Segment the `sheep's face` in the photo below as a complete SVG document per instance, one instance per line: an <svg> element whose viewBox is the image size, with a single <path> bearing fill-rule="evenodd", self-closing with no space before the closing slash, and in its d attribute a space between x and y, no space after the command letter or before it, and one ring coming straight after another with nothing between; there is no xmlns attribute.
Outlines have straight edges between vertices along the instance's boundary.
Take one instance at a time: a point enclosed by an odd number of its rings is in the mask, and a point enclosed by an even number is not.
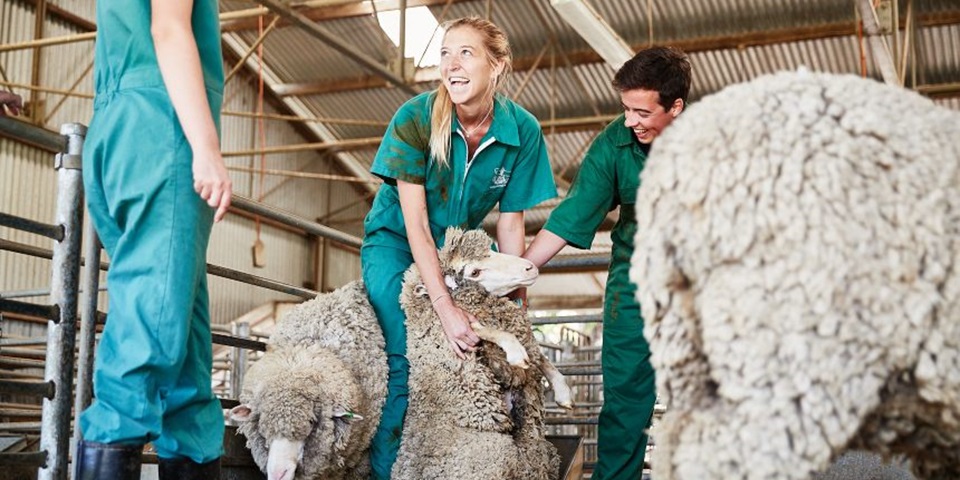
<svg viewBox="0 0 960 480"><path fill-rule="evenodd" d="M530 286L538 279L539 271L529 260L514 256L491 251L492 239L481 230L473 230L465 232L451 227L446 234L446 243L439 253L440 261L448 283L464 280L478 283L487 291L496 296L502 296L518 288Z"/></svg>
<svg viewBox="0 0 960 480"><path fill-rule="evenodd" d="M299 468L303 477L312 478L317 472L304 471L304 451L309 452L310 464L321 468L342 463L344 450L349 440L351 422L363 419L347 406L358 398L359 392L355 382L342 378L343 365L329 353L318 349L298 349L291 347L280 361L266 357L251 368L247 378L255 380L245 383L245 391L241 398L244 403L230 410L230 418L240 423L240 430L252 442L267 451L266 465L262 464L262 457L256 459L270 480L291 480ZM269 363L270 371L265 375L255 369ZM281 356L274 352L267 355Z"/></svg>

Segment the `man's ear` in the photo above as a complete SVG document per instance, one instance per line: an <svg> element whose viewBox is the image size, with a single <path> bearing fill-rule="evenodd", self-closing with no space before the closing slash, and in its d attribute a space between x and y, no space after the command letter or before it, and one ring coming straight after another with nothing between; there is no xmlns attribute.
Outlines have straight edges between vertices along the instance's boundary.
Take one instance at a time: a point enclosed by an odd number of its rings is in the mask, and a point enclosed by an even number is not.
<svg viewBox="0 0 960 480"><path fill-rule="evenodd" d="M673 102L669 112L675 118L684 110L685 104L683 100L679 98Z"/></svg>

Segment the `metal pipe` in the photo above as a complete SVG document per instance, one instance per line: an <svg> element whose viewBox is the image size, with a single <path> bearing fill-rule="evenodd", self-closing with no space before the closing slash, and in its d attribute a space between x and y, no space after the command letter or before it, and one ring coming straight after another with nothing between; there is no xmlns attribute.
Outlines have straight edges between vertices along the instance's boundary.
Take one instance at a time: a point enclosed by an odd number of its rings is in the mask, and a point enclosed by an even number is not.
<svg viewBox="0 0 960 480"><path fill-rule="evenodd" d="M265 342L256 341L244 338L239 338L229 335L213 333L212 335L214 344L238 347L259 351L266 351L267 345Z"/></svg>
<svg viewBox="0 0 960 480"><path fill-rule="evenodd" d="M101 247L98 235L92 221L87 223L84 232L86 243L84 250L84 256L86 260L82 274L85 287L80 299L81 304L80 329L78 341L79 350L77 360L76 387L74 397L74 411L73 446L81 439L81 430L79 426L79 415L90 405L92 396L92 377L95 349L96 324L98 319L98 309L100 273L100 259Z"/></svg>
<svg viewBox="0 0 960 480"><path fill-rule="evenodd" d="M409 85L401 78L395 75L377 61L361 52L354 46L349 44L302 14L291 9L279 0L255 0L258 2L321 41L359 64L363 67L393 84L402 90L412 95L420 94L419 90Z"/></svg>
<svg viewBox="0 0 960 480"><path fill-rule="evenodd" d="M602 322L602 314L595 314L580 315L566 316L544 317L531 317L531 321L532 325L550 325L561 324L584 323L598 323Z"/></svg>
<svg viewBox="0 0 960 480"><path fill-rule="evenodd" d="M52 300L60 306L60 318L48 322L47 358L44 375L45 380L53 382L56 386L54 398L43 400L39 450L48 452L47 463L39 469L38 480L61 480L67 478L68 455L76 328L83 207L83 195L81 171L79 166L57 160L58 191L55 222L64 226L64 239L53 246L53 272L51 282ZM68 138L66 155L80 157L87 127L74 123L62 125L61 134Z"/></svg>
<svg viewBox="0 0 960 480"><path fill-rule="evenodd" d="M243 282L253 285L307 299L315 298L319 292L282 283L277 281L235 270L207 263L207 272L212 275ZM41 258L53 258L50 250L0 239L0 250L10 251ZM109 262L101 262L99 270L107 271L109 267ZM98 321L102 321L105 316L102 312L98 312ZM0 299L0 306L7 302L14 302ZM234 207L238 198L234 195ZM26 304L32 309L36 307L31 304ZM86 263L81 259L81 264ZM34 315L44 317L45 315Z"/></svg>
<svg viewBox="0 0 960 480"><path fill-rule="evenodd" d="M51 293L50 289L34 289L32 290L25 290L9 292L0 292L0 298L10 299L11 298L26 298L47 296ZM98 289L101 292L106 291L105 286ZM82 288L80 293L83 293Z"/></svg>
<svg viewBox="0 0 960 480"><path fill-rule="evenodd" d="M610 258L609 254L592 254L590 255L584 255L557 257L548 262L540 268L540 273L569 273L589 271L605 271L609 268L610 262Z"/></svg>
<svg viewBox="0 0 960 480"><path fill-rule="evenodd" d="M247 273L211 264L207 264L207 272L213 275L254 285L306 299L314 299L318 294L318 292L311 290L286 284L273 280Z"/></svg>
<svg viewBox="0 0 960 480"><path fill-rule="evenodd" d="M42 305L5 299L0 299L0 312L14 313L24 315L42 318L50 320L60 318L60 309L58 305Z"/></svg>
<svg viewBox="0 0 960 480"><path fill-rule="evenodd" d="M57 241L63 240L63 227L59 225L51 225L12 215L0 212L0 226L4 226L44 236Z"/></svg>
<svg viewBox="0 0 960 480"><path fill-rule="evenodd" d="M330 228L315 222L309 221L297 216L238 195L233 195L231 205L236 208L293 226L315 235L333 240L346 245L359 248L362 243L361 239L352 235Z"/></svg>
<svg viewBox="0 0 960 480"><path fill-rule="evenodd" d="M0 390L4 391L6 394L40 396L46 398L54 398L55 386L53 382L31 382L12 380L0 380Z"/></svg>
<svg viewBox="0 0 960 480"><path fill-rule="evenodd" d="M239 398L242 386L242 381L245 375L247 360L247 350L236 346L231 352L230 389L229 391L232 398ZM233 325L233 332L234 336L242 338L249 338L251 329L249 322L239 322Z"/></svg>
<svg viewBox="0 0 960 480"><path fill-rule="evenodd" d="M10 117L0 116L0 136L11 138L41 148L50 152L62 152L66 147L66 139L52 131L17 120Z"/></svg>

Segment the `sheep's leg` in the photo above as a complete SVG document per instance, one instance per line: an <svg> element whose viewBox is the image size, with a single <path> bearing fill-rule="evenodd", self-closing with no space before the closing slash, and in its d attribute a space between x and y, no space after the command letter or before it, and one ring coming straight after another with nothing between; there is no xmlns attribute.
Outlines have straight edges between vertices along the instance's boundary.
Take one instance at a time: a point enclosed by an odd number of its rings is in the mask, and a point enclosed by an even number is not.
<svg viewBox="0 0 960 480"><path fill-rule="evenodd" d="M553 364L544 355L540 364L541 371L548 381L553 391L554 399L558 406L568 410L573 408L573 397L572 392L565 380L565 378Z"/></svg>
<svg viewBox="0 0 960 480"><path fill-rule="evenodd" d="M513 334L500 330L486 327L479 322L475 322L470 325L476 334L483 340L496 344L505 352L507 361L510 365L519 367L525 369L529 367L529 357L526 350L523 345Z"/></svg>

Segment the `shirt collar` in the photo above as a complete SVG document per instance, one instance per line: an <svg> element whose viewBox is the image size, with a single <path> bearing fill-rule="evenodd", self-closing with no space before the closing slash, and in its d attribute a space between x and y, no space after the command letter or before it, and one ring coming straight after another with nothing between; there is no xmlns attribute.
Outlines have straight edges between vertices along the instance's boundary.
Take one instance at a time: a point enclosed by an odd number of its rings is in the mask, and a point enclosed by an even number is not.
<svg viewBox="0 0 960 480"><path fill-rule="evenodd" d="M501 143L515 147L520 145L519 127L513 110L510 106L507 99L500 94L496 94L494 98L494 104L493 121L488 131L487 135L491 136ZM455 122L451 122L451 127L452 133L456 134L459 123L459 119Z"/></svg>

